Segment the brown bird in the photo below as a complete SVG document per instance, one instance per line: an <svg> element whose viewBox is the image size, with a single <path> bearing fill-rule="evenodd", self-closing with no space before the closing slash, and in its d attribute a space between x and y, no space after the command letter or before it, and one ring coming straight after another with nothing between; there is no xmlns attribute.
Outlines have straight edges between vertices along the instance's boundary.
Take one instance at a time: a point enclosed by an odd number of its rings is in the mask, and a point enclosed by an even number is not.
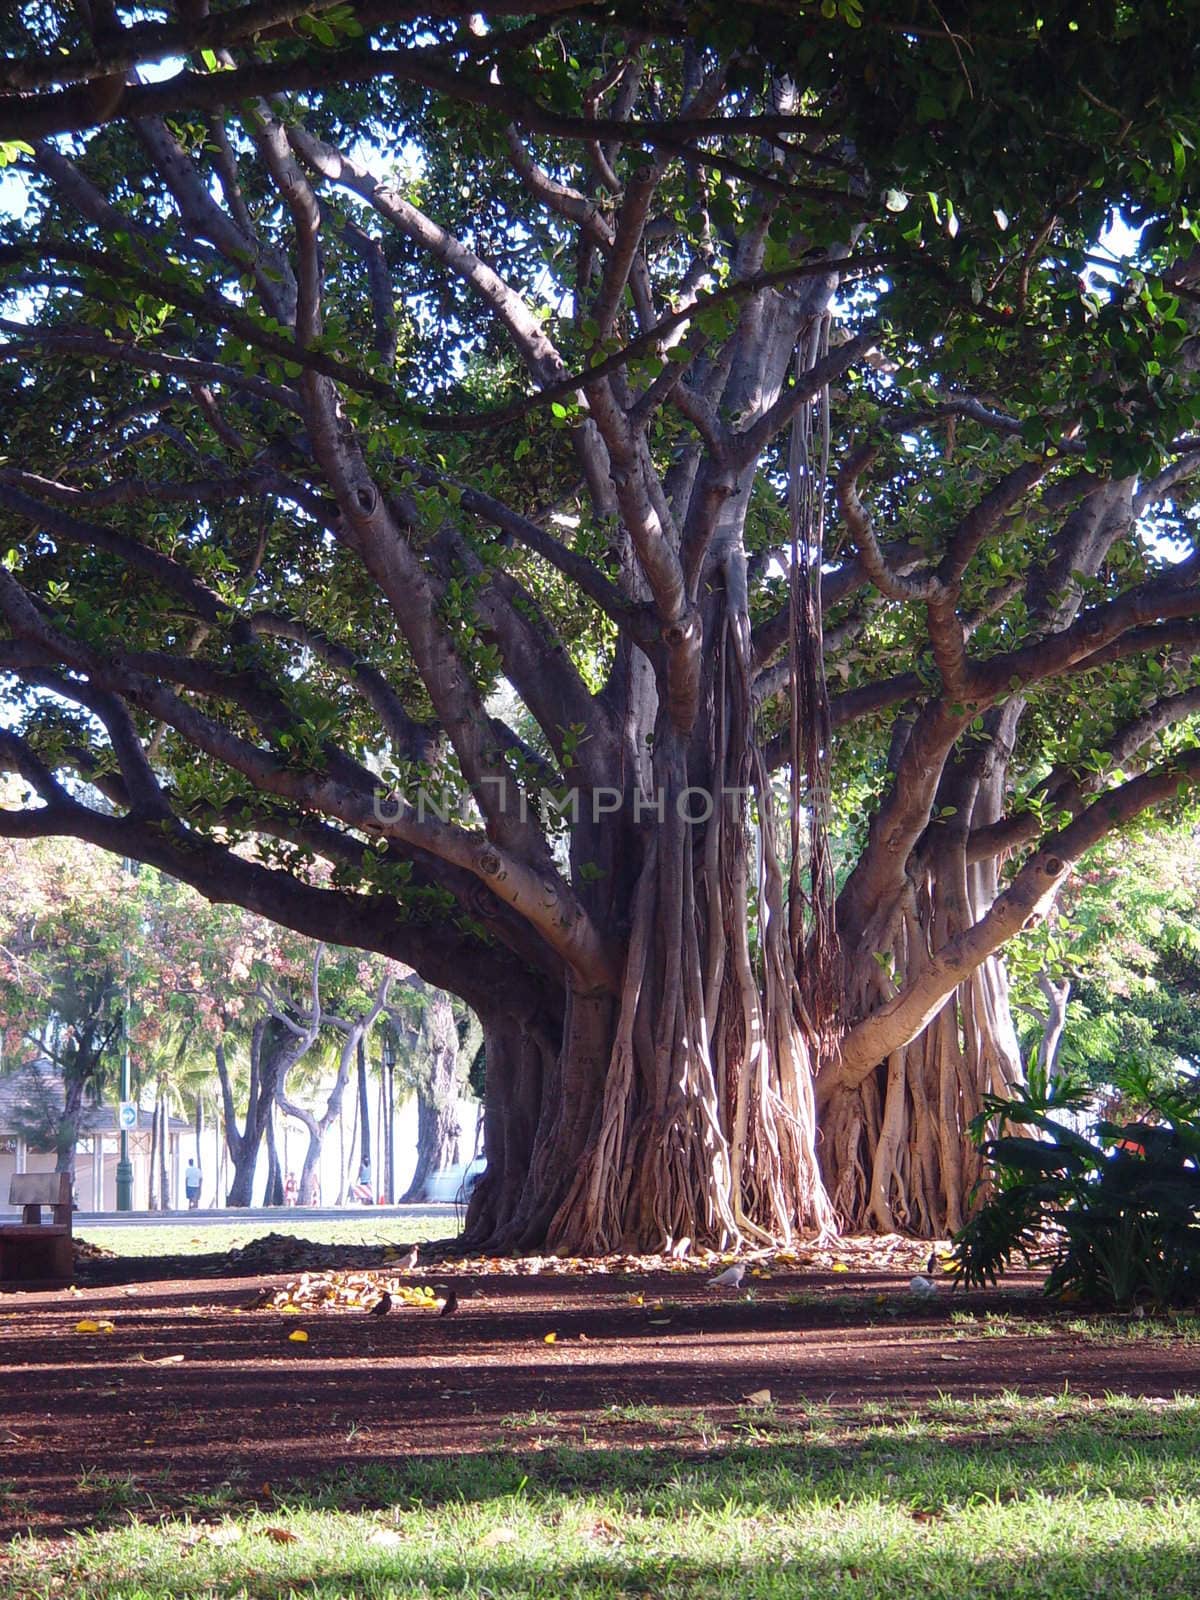
<svg viewBox="0 0 1200 1600"><path fill-rule="evenodd" d="M390 1294L385 1291L377 1302L370 1310L369 1315L380 1317L387 1315L390 1311L392 1306L392 1299Z"/></svg>
<svg viewBox="0 0 1200 1600"><path fill-rule="evenodd" d="M457 1311L459 1303L457 1293L452 1290L446 1296L444 1303L440 1312L440 1316L445 1317L453 1314Z"/></svg>
<svg viewBox="0 0 1200 1600"><path fill-rule="evenodd" d="M412 1270L417 1265L419 1250L418 1244L413 1244L409 1251L398 1261L397 1266L399 1270Z"/></svg>

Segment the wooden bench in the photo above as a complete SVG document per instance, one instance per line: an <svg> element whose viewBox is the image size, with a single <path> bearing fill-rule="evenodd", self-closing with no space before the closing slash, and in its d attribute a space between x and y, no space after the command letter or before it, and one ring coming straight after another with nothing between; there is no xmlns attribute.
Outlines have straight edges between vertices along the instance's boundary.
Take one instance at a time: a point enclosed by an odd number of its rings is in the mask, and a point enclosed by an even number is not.
<svg viewBox="0 0 1200 1600"><path fill-rule="evenodd" d="M9 1203L23 1207L21 1223L0 1223L0 1284L26 1283L69 1282L74 1274L71 1186L70 1177L64 1172L14 1174L10 1180ZM53 1220L47 1223L42 1220L43 1207L50 1207Z"/></svg>

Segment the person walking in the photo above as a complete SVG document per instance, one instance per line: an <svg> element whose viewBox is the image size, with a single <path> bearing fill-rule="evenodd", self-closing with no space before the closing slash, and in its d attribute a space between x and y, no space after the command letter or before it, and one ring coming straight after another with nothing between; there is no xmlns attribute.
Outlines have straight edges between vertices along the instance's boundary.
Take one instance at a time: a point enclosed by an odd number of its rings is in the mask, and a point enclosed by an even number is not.
<svg viewBox="0 0 1200 1600"><path fill-rule="evenodd" d="M185 1175L184 1187L189 1209L194 1210L198 1208L202 1182L202 1174L194 1159L189 1159Z"/></svg>

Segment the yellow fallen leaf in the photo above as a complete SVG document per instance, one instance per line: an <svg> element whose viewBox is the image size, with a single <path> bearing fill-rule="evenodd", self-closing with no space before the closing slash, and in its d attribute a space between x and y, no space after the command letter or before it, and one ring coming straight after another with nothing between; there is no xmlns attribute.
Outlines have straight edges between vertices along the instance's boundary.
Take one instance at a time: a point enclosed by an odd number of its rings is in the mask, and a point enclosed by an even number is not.
<svg viewBox="0 0 1200 1600"><path fill-rule="evenodd" d="M75 1325L74 1332L81 1333L87 1334L100 1332L100 1324L91 1319L84 1318L79 1320Z"/></svg>
<svg viewBox="0 0 1200 1600"><path fill-rule="evenodd" d="M303 1329L296 1329L288 1335L289 1342L308 1342L308 1335Z"/></svg>
<svg viewBox="0 0 1200 1600"><path fill-rule="evenodd" d="M835 1273L844 1273L849 1271L849 1267L847 1263L840 1261L835 1261L832 1266L831 1270Z"/></svg>
<svg viewBox="0 0 1200 1600"><path fill-rule="evenodd" d="M279 1307L281 1314L288 1315L300 1315L302 1310L300 1306L292 1302L288 1302Z"/></svg>
<svg viewBox="0 0 1200 1600"><path fill-rule="evenodd" d="M548 1345L556 1343L557 1340L557 1336L556 1332L550 1332L544 1336L543 1342Z"/></svg>
<svg viewBox="0 0 1200 1600"><path fill-rule="evenodd" d="M285 1528L277 1526L268 1526L264 1531L266 1536L273 1541L280 1544L287 1544L299 1542L299 1535Z"/></svg>

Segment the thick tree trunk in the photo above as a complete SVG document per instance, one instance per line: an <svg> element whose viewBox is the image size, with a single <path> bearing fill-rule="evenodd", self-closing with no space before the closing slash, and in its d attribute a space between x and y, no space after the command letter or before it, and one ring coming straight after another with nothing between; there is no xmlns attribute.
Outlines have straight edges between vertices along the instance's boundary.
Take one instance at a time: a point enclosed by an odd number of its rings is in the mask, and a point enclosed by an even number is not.
<svg viewBox="0 0 1200 1600"><path fill-rule="evenodd" d="M569 990L562 1029L554 1028L552 1011L524 1023L484 1016L487 1056L484 1133L489 1168L468 1212L468 1241L497 1249L545 1247L584 1254L617 1249L682 1250L690 1241L719 1246L830 1229L833 1221L817 1165L812 1071L801 1025L802 999L789 947L784 882L776 847L769 789L753 740L745 668L745 616L714 602L707 620L719 643L702 662L714 711L712 739L684 741L661 712L654 733L650 792L636 802L656 819L624 842L636 852L623 921L629 929L620 997ZM754 791L759 821L752 854L745 796Z"/></svg>
<svg viewBox="0 0 1200 1600"><path fill-rule="evenodd" d="M431 1176L441 1168L454 1165L458 1158L459 1130L457 1105L458 1081L458 1035L450 997L442 991L431 991L423 1031L428 1048L428 1060L422 1064L416 1082L418 1121L416 1166L408 1189L402 1198L402 1203L414 1203L424 1198L426 1186Z"/></svg>
<svg viewBox="0 0 1200 1600"><path fill-rule="evenodd" d="M987 1095L1006 1096L1023 1076L1010 1008L1007 976L1001 956L991 956L951 993L940 1011L920 1034L897 1047L854 1089L836 1085L822 1097L822 1159L827 1185L841 1224L852 1230L904 1231L924 1237L945 1237L961 1228L979 1195L983 1159L968 1129ZM863 931L846 974L846 1006L852 1020L887 1002L898 988L916 981L929 966L932 952L978 921L992 906L1000 892L995 858L971 862L968 847L970 833L995 822L1003 808L1003 762L991 758L950 772L939 795L946 820L937 825L912 863L899 900L881 904ZM1009 748L1023 706L1012 704L993 718L1000 748Z"/></svg>
<svg viewBox="0 0 1200 1600"><path fill-rule="evenodd" d="M553 1011L554 991L547 985L548 1011L513 1016L500 1011L480 1015L485 1037L486 1067L484 1114L486 1170L471 1199L462 1242L469 1248L515 1249L540 1241L529 1228L528 1217L551 1212L569 1180L570 1164L565 1158L551 1175L551 1193L539 1201L530 1179L543 1111L553 1107L546 1090L554 1080L563 1038L562 1020Z"/></svg>

